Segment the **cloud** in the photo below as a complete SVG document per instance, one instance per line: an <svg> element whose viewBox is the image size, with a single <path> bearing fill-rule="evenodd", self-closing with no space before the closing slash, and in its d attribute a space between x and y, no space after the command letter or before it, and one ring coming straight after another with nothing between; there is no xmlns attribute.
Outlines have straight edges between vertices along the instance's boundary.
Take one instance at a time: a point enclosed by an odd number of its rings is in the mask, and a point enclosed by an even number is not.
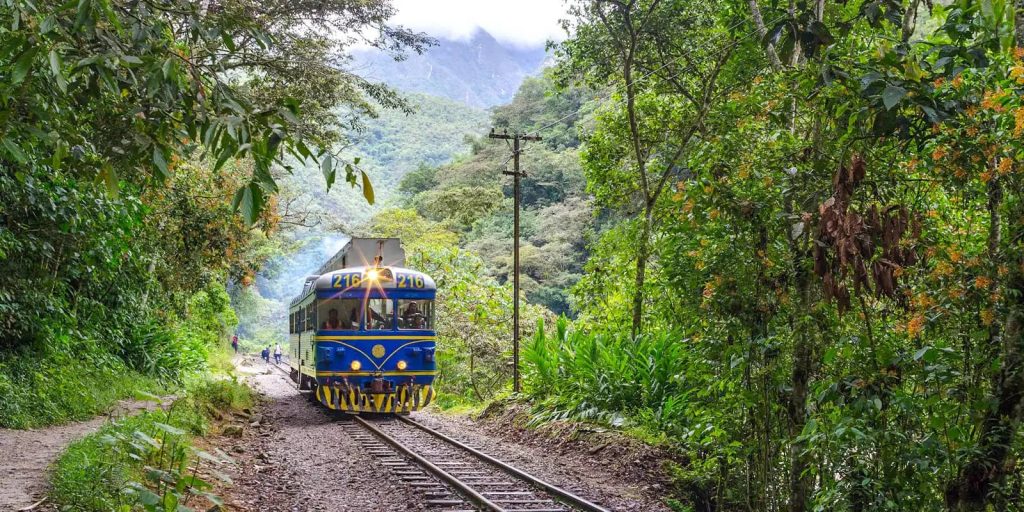
<svg viewBox="0 0 1024 512"><path fill-rule="evenodd" d="M482 28L501 42L524 47L542 46L549 39L560 41L566 36L559 24L559 19L565 18L566 4L561 0L392 0L397 13L390 22L426 32L431 36L462 40L469 39L478 28Z"/></svg>

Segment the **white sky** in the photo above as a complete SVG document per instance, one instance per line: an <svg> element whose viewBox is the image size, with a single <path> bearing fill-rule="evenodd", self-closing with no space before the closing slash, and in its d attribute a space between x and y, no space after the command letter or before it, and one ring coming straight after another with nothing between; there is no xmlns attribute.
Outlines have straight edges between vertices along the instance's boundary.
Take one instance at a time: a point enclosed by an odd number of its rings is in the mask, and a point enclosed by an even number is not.
<svg viewBox="0 0 1024 512"><path fill-rule="evenodd" d="M558 22L559 18L565 18L565 0L392 0L398 12L390 21L417 30L427 32L430 36L454 39L468 39L479 26L502 42L525 47L541 46L549 39L562 40L565 36Z"/></svg>

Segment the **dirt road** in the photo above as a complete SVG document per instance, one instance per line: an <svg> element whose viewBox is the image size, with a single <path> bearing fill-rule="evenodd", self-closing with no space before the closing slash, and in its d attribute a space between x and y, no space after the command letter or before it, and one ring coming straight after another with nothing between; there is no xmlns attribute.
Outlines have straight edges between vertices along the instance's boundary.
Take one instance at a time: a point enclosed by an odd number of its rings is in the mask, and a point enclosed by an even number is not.
<svg viewBox="0 0 1024 512"><path fill-rule="evenodd" d="M296 391L292 382L280 371L267 372L263 362L248 362L252 367L239 369L253 374L248 378L264 399L242 437L222 437L214 442L237 459L238 464L229 472L236 485L222 491L229 511L314 511L423 510L422 497L400 481L345 433L345 419L331 415ZM631 459L610 464L609 457L621 458L621 453L595 456L587 451L533 441L528 444L502 436L498 429L463 418L427 413L415 413L414 417L459 438L471 441L485 451L560 486L619 511L668 511L659 502L657 488L644 483L644 471L631 471Z"/></svg>
<svg viewBox="0 0 1024 512"><path fill-rule="evenodd" d="M155 408L157 404L141 401L122 401L110 414L98 417L82 422L33 430L18 430L0 429L0 479L4 480L0 488L0 511L17 510L31 505L42 499L46 493L50 466L70 443L98 429L111 418L132 414L141 410Z"/></svg>

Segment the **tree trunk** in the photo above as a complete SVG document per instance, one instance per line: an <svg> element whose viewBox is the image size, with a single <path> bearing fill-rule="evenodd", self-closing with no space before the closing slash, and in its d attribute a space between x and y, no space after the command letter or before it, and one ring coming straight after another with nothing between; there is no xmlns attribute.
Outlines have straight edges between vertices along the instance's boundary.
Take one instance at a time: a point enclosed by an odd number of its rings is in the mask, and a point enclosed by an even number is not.
<svg viewBox="0 0 1024 512"><path fill-rule="evenodd" d="M642 322L644 295L644 287L647 261L649 257L650 249L650 237L652 229L653 219L653 204L648 203L645 207L644 223L637 250L635 284L635 291L633 299L632 322L632 326L631 333L634 338L640 334L642 327Z"/></svg>
<svg viewBox="0 0 1024 512"><path fill-rule="evenodd" d="M806 407L812 360L812 347L804 328L799 326L794 349L794 364L791 379L792 390L788 407L788 413L790 421L790 439L789 455L791 460L790 473L790 487L789 512L805 512L811 488L811 480L809 475L805 474L810 465L804 452L805 448L804 443L794 440L801 434L806 423Z"/></svg>
<svg viewBox="0 0 1024 512"><path fill-rule="evenodd" d="M1022 418L1022 403L1024 399L1024 292L1024 258L1024 231L1019 227L1024 211L1018 206L1015 219L1011 219L1007 226L1017 226L1017 232L1010 237L1011 245L1002 255L1014 255L1013 261L1007 261L1009 274L1005 284L1006 316L1001 329L993 328L990 332L994 334L993 342L998 343L1001 353L1001 367L994 379L990 398L992 405L983 418L974 455L964 463L955 479L946 485L945 500L948 509L956 512L985 511L990 503L988 496L1013 468L1011 446ZM998 245L1001 240L999 207L1002 199L1002 187L998 183L990 185L989 206L990 217L989 248L994 260L992 264L998 264L1004 257L998 257Z"/></svg>
<svg viewBox="0 0 1024 512"><path fill-rule="evenodd" d="M1014 2L1016 11L1015 16L1015 33L1016 43L1018 47L1024 47L1024 0L1017 0Z"/></svg>

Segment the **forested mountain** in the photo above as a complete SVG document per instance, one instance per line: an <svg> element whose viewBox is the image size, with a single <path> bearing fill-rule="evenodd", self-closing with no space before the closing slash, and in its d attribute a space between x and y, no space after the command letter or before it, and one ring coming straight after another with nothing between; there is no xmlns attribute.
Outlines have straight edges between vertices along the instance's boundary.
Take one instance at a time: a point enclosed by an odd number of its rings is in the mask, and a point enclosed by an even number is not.
<svg viewBox="0 0 1024 512"><path fill-rule="evenodd" d="M521 251L522 287L529 301L546 307L558 314L570 314L568 292L580 277L586 256L586 239L592 233L593 217L579 160L577 128L572 113L586 110L591 95L578 90L557 91L549 76L527 78L511 103L493 109L492 127L540 134L543 141L524 144L520 167L528 176L522 180ZM462 246L480 256L485 265L484 273L503 283L512 277L512 179L501 172L510 168L510 150L504 142L487 138L484 132L474 138L469 153L446 165L421 167L403 178L398 188L406 197L406 204L423 216L459 234Z"/></svg>
<svg viewBox="0 0 1024 512"><path fill-rule="evenodd" d="M538 72L546 57L544 47L522 48L501 43L484 30L480 29L468 40L439 39L436 46L429 48L421 55L410 55L406 60L396 61L384 52L373 50L358 51L354 54L356 67L360 72L403 91L418 92L451 99L467 105L483 108L504 104L510 101L524 78Z"/></svg>

